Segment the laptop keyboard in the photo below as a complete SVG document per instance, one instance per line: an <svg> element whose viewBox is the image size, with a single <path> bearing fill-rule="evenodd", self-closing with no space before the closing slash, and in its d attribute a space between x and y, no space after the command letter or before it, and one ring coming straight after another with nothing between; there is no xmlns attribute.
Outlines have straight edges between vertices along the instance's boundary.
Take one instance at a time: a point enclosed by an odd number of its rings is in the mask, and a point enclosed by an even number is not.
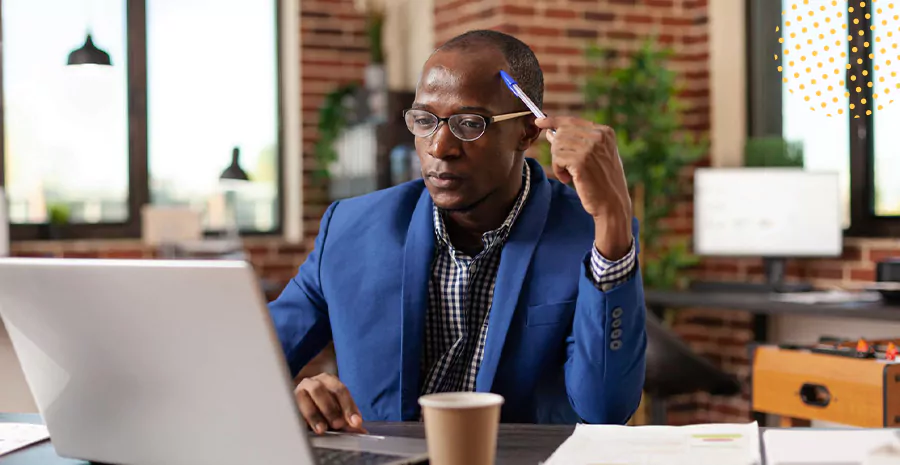
<svg viewBox="0 0 900 465"><path fill-rule="evenodd" d="M320 465L379 465L392 463L400 459L398 456L360 451L352 451L315 447L314 450Z"/></svg>

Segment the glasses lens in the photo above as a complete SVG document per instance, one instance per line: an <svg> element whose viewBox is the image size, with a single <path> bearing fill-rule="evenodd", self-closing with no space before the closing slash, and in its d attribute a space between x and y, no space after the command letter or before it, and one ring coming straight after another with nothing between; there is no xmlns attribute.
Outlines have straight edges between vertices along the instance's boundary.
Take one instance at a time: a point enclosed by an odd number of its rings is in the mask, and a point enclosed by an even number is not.
<svg viewBox="0 0 900 465"><path fill-rule="evenodd" d="M451 130L457 137L465 141L469 141L476 140L484 134L486 126L486 121L482 116L473 114L462 114L458 115L454 115L449 119L448 123Z"/></svg>
<svg viewBox="0 0 900 465"><path fill-rule="evenodd" d="M432 134L438 124L438 120L436 116L426 111L420 110L409 110L405 115L405 122L410 132L417 137L426 137Z"/></svg>

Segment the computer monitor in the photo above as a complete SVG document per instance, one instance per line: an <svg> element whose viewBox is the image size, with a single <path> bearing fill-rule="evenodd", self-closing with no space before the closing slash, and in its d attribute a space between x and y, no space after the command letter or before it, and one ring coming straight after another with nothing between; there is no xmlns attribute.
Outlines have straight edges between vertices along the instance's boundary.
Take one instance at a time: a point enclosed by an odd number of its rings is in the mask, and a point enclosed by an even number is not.
<svg viewBox="0 0 900 465"><path fill-rule="evenodd" d="M752 256L765 258L768 285L759 289L792 291L809 290L811 286L804 284L784 285L784 258L805 257L833 257L842 255L843 231L839 175L835 172L806 171L799 168L700 168L695 171L694 192L694 252L702 256L745 257Z"/></svg>

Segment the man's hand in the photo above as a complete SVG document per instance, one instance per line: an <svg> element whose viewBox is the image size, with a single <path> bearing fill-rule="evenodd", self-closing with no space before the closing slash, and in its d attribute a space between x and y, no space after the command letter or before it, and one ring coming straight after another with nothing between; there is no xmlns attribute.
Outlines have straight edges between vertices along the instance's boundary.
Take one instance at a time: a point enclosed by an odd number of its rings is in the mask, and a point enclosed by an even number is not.
<svg viewBox="0 0 900 465"><path fill-rule="evenodd" d="M574 117L549 117L537 119L536 124L539 128L556 130L547 132L546 136L551 145L552 162L554 173L560 181L567 184L572 181L585 210L595 219L595 246L605 258L616 261L628 253L633 241L631 230L632 204L621 160L618 153L616 136L612 128Z"/></svg>
<svg viewBox="0 0 900 465"><path fill-rule="evenodd" d="M362 427L362 418L359 411L346 386L336 377L330 374L324 373L313 377L303 379L297 386L294 391L300 411L312 430L319 434L325 433L328 429L359 433L368 433Z"/></svg>

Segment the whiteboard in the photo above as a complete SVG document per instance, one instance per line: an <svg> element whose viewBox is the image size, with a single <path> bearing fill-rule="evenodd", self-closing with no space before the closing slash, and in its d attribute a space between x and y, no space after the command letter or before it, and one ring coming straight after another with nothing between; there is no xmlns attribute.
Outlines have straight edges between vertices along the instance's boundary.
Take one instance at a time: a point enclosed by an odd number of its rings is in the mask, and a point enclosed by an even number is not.
<svg viewBox="0 0 900 465"><path fill-rule="evenodd" d="M841 254L843 229L841 211L840 188L838 173L805 171L799 168L698 168L695 172L694 195L694 252L700 255L717 256L811 257L837 256Z"/></svg>

